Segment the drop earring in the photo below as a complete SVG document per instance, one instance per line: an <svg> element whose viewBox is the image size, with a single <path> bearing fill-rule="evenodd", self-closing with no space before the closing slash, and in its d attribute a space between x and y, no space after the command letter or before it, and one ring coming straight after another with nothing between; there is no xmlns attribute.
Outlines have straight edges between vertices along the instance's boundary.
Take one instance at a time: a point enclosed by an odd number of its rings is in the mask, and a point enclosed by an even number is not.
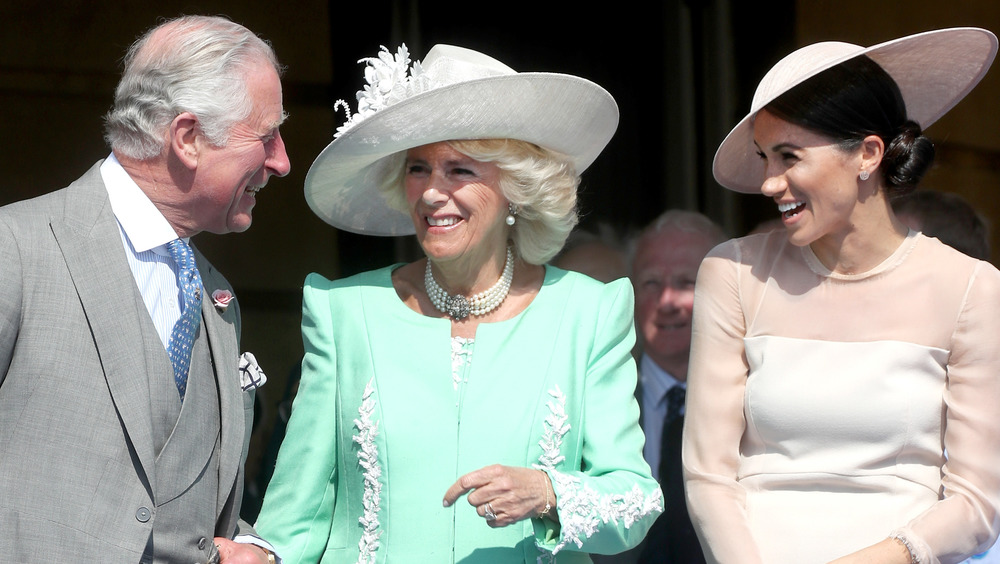
<svg viewBox="0 0 1000 564"><path fill-rule="evenodd" d="M516 221L517 209L515 205L509 202L508 207L508 214L505 220L508 226L513 226Z"/></svg>

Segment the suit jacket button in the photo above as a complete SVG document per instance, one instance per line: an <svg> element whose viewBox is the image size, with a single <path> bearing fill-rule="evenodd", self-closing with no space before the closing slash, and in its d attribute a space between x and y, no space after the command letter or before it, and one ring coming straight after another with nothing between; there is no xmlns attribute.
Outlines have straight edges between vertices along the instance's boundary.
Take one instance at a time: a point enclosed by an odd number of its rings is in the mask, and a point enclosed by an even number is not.
<svg viewBox="0 0 1000 564"><path fill-rule="evenodd" d="M143 523L148 522L151 516L151 513L149 509L145 507L140 507L137 511L135 515L137 520Z"/></svg>
<svg viewBox="0 0 1000 564"><path fill-rule="evenodd" d="M203 537L198 541L198 545L197 545L199 550L204 550L205 547L207 543L207 539Z"/></svg>

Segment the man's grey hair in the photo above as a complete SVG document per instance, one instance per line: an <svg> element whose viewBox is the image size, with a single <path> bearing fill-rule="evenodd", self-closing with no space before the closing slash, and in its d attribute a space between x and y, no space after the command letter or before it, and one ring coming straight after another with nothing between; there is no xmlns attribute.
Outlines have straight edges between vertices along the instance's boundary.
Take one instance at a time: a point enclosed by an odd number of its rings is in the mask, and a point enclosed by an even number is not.
<svg viewBox="0 0 1000 564"><path fill-rule="evenodd" d="M638 236L633 239L628 246L628 254L630 269L637 249L643 240L664 231L673 230L685 233L698 234L703 236L711 248L725 241L729 238L722 227L703 214L696 212L684 210L676 210L672 209L664 212L643 229Z"/></svg>
<svg viewBox="0 0 1000 564"><path fill-rule="evenodd" d="M201 131L212 146L226 146L233 125L248 117L252 109L252 101L247 89L246 74L255 64L268 63L280 74L282 70L270 45L245 27L222 17L184 16L163 23L148 31L131 46L124 59L124 73L116 89L113 109L105 116L105 138L114 151L128 157L141 160L152 158L161 153L170 123L179 114L189 112L197 117Z"/></svg>

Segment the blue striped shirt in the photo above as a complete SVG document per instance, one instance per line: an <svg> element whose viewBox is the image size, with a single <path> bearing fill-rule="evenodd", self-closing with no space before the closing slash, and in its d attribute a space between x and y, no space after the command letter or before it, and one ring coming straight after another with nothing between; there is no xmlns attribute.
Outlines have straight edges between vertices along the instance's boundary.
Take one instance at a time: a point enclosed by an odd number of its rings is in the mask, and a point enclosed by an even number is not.
<svg viewBox="0 0 1000 564"><path fill-rule="evenodd" d="M101 165L101 174L109 196L110 203L118 224L126 257L138 288L158 334L166 350L173 326L180 317L182 298L177 282L177 267L165 245L178 236L166 219L124 169L112 153Z"/></svg>

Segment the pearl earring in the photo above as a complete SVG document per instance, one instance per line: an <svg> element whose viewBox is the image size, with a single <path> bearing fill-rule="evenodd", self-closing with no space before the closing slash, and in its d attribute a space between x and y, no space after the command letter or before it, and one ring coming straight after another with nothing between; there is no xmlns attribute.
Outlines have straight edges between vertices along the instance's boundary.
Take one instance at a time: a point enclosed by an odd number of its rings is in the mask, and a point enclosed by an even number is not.
<svg viewBox="0 0 1000 564"><path fill-rule="evenodd" d="M867 170L863 170L859 173L859 177L861 181L865 181L869 179L870 175L870 174Z"/></svg>
<svg viewBox="0 0 1000 564"><path fill-rule="evenodd" d="M508 214L505 220L508 226L512 226L515 224L516 220L517 209L515 205L509 202L508 207Z"/></svg>

